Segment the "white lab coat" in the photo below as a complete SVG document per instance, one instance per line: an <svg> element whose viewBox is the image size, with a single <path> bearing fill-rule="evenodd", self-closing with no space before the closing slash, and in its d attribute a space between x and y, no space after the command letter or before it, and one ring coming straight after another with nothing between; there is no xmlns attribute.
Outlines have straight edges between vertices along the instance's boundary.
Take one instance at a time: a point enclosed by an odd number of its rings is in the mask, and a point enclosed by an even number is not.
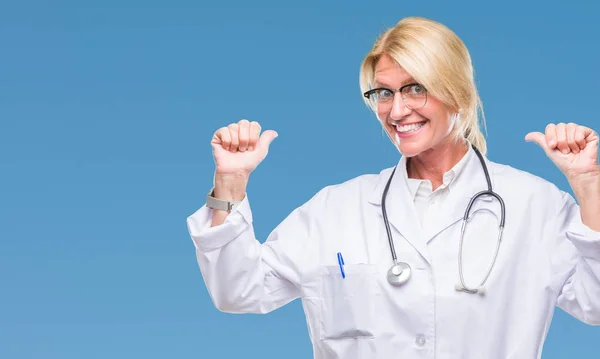
<svg viewBox="0 0 600 359"><path fill-rule="evenodd" d="M483 296L455 291L455 284L459 281L457 261L462 217L472 195L488 187L478 158L472 152L463 170L451 185L450 193L429 225L421 229L407 185L405 171L397 170L389 190L386 206L398 259L412 265L412 278L401 287L392 287L385 278L392 261L381 209L381 195L393 167L376 174L362 175L340 184L327 186L294 211L271 232L264 245L255 239L248 195L220 226L210 228L212 210L204 206L186 220L194 244L200 269L213 302L220 311L235 313L268 313L299 297L302 301L315 358L377 358L498 359L539 358L556 305L581 321L593 325L600 325L600 234L582 224L579 207L571 196L545 180L522 171L486 160L494 190L503 197L506 207L506 225L500 250ZM465 235L463 261L465 282L475 287L486 273L496 245L500 208L497 201L489 199L476 201ZM342 252L346 277L342 278L337 259L337 252ZM406 165L403 157L398 165Z"/></svg>

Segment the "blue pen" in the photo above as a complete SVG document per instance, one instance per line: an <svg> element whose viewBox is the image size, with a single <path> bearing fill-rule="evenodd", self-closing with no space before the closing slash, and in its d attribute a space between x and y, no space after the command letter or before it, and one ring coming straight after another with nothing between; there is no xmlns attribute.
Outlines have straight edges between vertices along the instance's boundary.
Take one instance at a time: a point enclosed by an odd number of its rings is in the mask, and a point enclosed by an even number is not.
<svg viewBox="0 0 600 359"><path fill-rule="evenodd" d="M339 264L342 276L342 278L345 278L345 274L343 266L344 266L344 261L341 253L339 251L337 254L338 261L338 265Z"/></svg>

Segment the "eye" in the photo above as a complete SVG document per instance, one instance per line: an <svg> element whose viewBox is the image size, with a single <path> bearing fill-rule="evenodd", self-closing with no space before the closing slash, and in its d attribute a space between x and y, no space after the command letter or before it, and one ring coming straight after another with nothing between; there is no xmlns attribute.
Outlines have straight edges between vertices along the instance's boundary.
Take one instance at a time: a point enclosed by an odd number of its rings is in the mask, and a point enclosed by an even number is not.
<svg viewBox="0 0 600 359"><path fill-rule="evenodd" d="M422 85L418 84L414 84L405 89L405 90L409 95L416 96L424 95L425 93L425 89Z"/></svg>
<svg viewBox="0 0 600 359"><path fill-rule="evenodd" d="M387 100L393 98L393 91L392 91L388 89L378 89L376 93L376 98L382 100Z"/></svg>

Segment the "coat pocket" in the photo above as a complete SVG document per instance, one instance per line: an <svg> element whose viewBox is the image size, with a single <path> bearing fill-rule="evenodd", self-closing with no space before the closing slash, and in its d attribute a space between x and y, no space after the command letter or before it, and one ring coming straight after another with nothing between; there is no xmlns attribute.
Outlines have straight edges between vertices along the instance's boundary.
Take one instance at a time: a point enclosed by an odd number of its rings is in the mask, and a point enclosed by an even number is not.
<svg viewBox="0 0 600 359"><path fill-rule="evenodd" d="M381 295L376 276L378 272L376 266L367 264L345 264L344 269L346 278L342 277L339 266L324 266L320 278L320 340L332 340L366 338L373 338L376 326L375 306Z"/></svg>

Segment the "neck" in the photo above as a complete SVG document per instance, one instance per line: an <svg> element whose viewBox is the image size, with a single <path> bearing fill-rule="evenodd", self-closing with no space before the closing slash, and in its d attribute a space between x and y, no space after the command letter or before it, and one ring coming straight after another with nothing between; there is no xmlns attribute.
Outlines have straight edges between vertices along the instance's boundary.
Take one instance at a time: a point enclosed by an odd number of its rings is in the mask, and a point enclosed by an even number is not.
<svg viewBox="0 0 600 359"><path fill-rule="evenodd" d="M448 141L408 159L407 164L407 173L409 178L421 179L425 179L430 181L434 190L438 188L443 182L443 178L444 174L454 167L463 157L469 149L467 143L463 141L454 142Z"/></svg>

